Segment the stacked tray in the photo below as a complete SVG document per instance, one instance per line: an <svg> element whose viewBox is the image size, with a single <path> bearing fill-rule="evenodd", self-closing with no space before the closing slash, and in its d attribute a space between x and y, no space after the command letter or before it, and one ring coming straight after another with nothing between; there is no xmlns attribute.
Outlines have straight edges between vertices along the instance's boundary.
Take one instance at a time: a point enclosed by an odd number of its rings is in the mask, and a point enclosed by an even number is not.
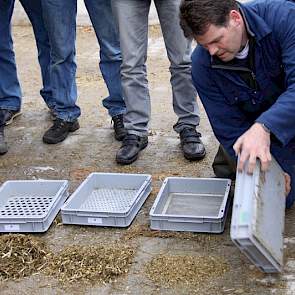
<svg viewBox="0 0 295 295"><path fill-rule="evenodd" d="M219 233L223 232L228 209L228 196L231 182L229 179L205 178L191 178L169 177L166 178L150 211L150 216L151 228L157 230L185 231L200 232Z"/></svg>
<svg viewBox="0 0 295 295"><path fill-rule="evenodd" d="M90 225L101 226L125 227L129 226L150 193L151 191L151 175L142 174L101 173L92 173L87 178L78 188L68 200L61 209L62 221L66 224Z"/></svg>
<svg viewBox="0 0 295 295"><path fill-rule="evenodd" d="M64 180L22 180L20 181L8 181L3 184L0 189L0 232L46 232L58 213L62 205L68 197L68 181Z"/></svg>
<svg viewBox="0 0 295 295"><path fill-rule="evenodd" d="M273 158L269 171L265 173L261 172L258 160L253 175L249 175L245 172L247 167L243 173L237 173L231 227L231 238L241 251L261 270L268 273L279 272L282 270L283 262L283 237L285 209L285 185L283 171Z"/></svg>

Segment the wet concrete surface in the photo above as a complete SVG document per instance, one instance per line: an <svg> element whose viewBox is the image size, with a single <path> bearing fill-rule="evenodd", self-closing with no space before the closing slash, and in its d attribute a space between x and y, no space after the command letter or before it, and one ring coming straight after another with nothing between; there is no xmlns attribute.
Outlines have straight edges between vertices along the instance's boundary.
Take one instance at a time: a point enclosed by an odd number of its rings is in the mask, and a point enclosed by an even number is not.
<svg viewBox="0 0 295 295"><path fill-rule="evenodd" d="M200 128L207 151L206 159L198 162L190 162L184 159L179 147L179 138L172 128L177 118L173 112L167 57L159 28L151 27L149 40L148 71L152 105L152 117L150 128L149 144L135 163L129 166L118 166L115 162L115 154L121 144L114 139L110 118L100 102L108 94L98 67L98 47L92 28L78 28L77 53L78 70L77 75L79 94L78 103L82 111L80 122L81 128L62 143L55 145L46 145L42 143L42 135L51 123L47 109L39 95L41 79L31 27L14 27L14 37L19 76L23 91L23 114L10 126L5 129L9 146L9 152L0 158L0 181L19 179L68 179L70 183L70 192L74 191L83 180L92 172L149 173L153 178L153 191L129 229L125 229L62 225L59 216L46 234L38 235L55 252L74 244L86 245L116 241L136 247L136 254L129 273L111 284L94 286L75 283L65 287L56 280L39 273L21 280L0 282L0 294L137 294L258 294L295 295L295 213L294 208L286 212L285 251L285 267L282 275L267 275L260 273L234 245L229 237L230 215L227 221L225 233L217 235L182 233L184 234L153 235L149 229L149 211L163 180L169 176L213 177L211 163L218 146L202 107ZM174 255L215 255L223 258L229 264L229 270L222 276L211 278L197 289L192 286L166 288L155 284L147 278L143 266L156 255L164 253ZM145 230L137 231L141 226Z"/></svg>

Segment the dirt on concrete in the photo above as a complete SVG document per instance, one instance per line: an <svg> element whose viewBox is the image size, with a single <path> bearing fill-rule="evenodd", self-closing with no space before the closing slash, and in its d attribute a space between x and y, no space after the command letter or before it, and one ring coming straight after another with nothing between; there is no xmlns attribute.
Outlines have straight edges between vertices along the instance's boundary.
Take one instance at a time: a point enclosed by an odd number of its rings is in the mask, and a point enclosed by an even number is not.
<svg viewBox="0 0 295 295"><path fill-rule="evenodd" d="M78 103L82 111L80 122L81 128L59 145L46 145L42 143L42 134L52 123L46 107L39 94L41 82L34 39L31 27L14 27L13 32L18 70L23 92L23 114L5 130L9 146L9 152L0 158L0 184L7 180L24 179L69 179L71 194L91 172L147 173L152 175L154 189L129 229L63 225L59 216L45 234L29 235L38 237L52 253L59 253L70 247L77 247L83 249L96 244L110 245L114 242L134 249L134 256L126 274L104 284L98 282L90 285L81 281L73 282L65 287L56 277L37 272L23 279L0 281L1 294L165 294L189 294L210 295L231 294L264 295L268 294L283 295L295 294L295 213L294 208L286 212L285 253L285 271L279 275L265 275L258 271L231 241L229 236L230 214L227 220L225 232L217 235L152 231L149 227L149 212L163 180L168 176L201 177L213 177L211 164L218 146L200 102L201 116L200 131L207 150L206 158L198 162L192 162L185 160L180 149L179 139L172 127L177 118L173 113L169 66L160 28L156 26L150 29L148 60L148 75L152 106L152 114L148 147L142 151L138 160L130 166L118 166L115 161L115 154L121 144L114 139L110 118L100 102L107 96L107 90L99 70L98 61L99 54L98 47L92 28L79 28L77 38L77 62L78 66L77 79L79 95ZM225 261L227 266L224 272L211 273L204 284L196 285L191 283L179 284L173 287L156 283L146 273L145 266L158 256L165 257L185 256L194 257L216 257Z"/></svg>

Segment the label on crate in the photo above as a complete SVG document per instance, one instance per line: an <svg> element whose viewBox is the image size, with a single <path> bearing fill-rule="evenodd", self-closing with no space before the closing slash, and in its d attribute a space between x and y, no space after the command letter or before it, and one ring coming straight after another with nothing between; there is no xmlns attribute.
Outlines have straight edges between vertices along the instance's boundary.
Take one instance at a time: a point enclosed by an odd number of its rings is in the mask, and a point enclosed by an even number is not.
<svg viewBox="0 0 295 295"><path fill-rule="evenodd" d="M20 230L20 226L16 224L7 224L9 225L4 225L4 229L7 231L18 231Z"/></svg>
<svg viewBox="0 0 295 295"><path fill-rule="evenodd" d="M102 224L102 218L88 218L88 223L93 224Z"/></svg>

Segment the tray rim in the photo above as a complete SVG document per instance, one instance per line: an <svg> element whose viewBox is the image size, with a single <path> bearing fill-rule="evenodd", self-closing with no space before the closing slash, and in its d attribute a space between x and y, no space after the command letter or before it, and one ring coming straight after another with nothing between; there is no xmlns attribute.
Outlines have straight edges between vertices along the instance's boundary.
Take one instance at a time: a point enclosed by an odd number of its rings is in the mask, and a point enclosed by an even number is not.
<svg viewBox="0 0 295 295"><path fill-rule="evenodd" d="M98 214L109 215L107 216L103 216L103 217L123 215L128 215L131 210L132 212L132 210L140 198L144 193L146 188L151 184L152 176L149 174L143 174L115 173L110 173L96 172L92 172L94 173L90 173L87 177L78 187L71 195L63 205L61 209L62 214L81 214L90 213L95 214L92 216L96 216L99 217ZM119 213L114 212L104 211L96 211L84 209L82 210L72 208L68 208L69 205L72 200L75 199L83 187L90 179L90 178L95 176L96 175L102 175L106 176L118 175L118 176L122 175L129 176L141 176L146 177L142 184L137 190L137 194L132 204L125 211L117 212Z"/></svg>
<svg viewBox="0 0 295 295"><path fill-rule="evenodd" d="M48 208L47 212L46 212L41 215L35 217L31 215L28 215L28 217L24 216L19 216L1 217L0 215L0 222L1 224L5 224L9 223L9 220L17 220L12 224L20 223L18 224L23 224L31 222L42 222L48 218L48 217L51 213L53 207L58 203L60 199L67 190L69 186L69 181L67 180L51 180L39 179L37 180L9 180L3 183L1 187L0 188L0 194L5 187L12 183L21 183L25 182L38 183L36 182L42 183L40 182L49 183L59 182L62 184L60 188L54 197L55 197L54 201L52 202ZM18 221L18 219L27 219L27 221Z"/></svg>
<svg viewBox="0 0 295 295"><path fill-rule="evenodd" d="M227 202L229 198L229 194L231 185L231 181L230 179L222 178L204 178L182 177L166 177L165 180L164 180L151 209L150 210L149 214L151 218L156 217L179 219L184 218L188 218L196 220L204 219L213 220L220 220L224 218L225 211ZM156 208L161 198L161 196L169 180L174 180L172 179L179 180L193 180L200 181L205 180L214 181L218 181L227 183L226 189L223 198L223 200L220 207L218 215L215 217L203 215L204 216L188 215L182 215L182 216L171 214L165 214L155 213Z"/></svg>

